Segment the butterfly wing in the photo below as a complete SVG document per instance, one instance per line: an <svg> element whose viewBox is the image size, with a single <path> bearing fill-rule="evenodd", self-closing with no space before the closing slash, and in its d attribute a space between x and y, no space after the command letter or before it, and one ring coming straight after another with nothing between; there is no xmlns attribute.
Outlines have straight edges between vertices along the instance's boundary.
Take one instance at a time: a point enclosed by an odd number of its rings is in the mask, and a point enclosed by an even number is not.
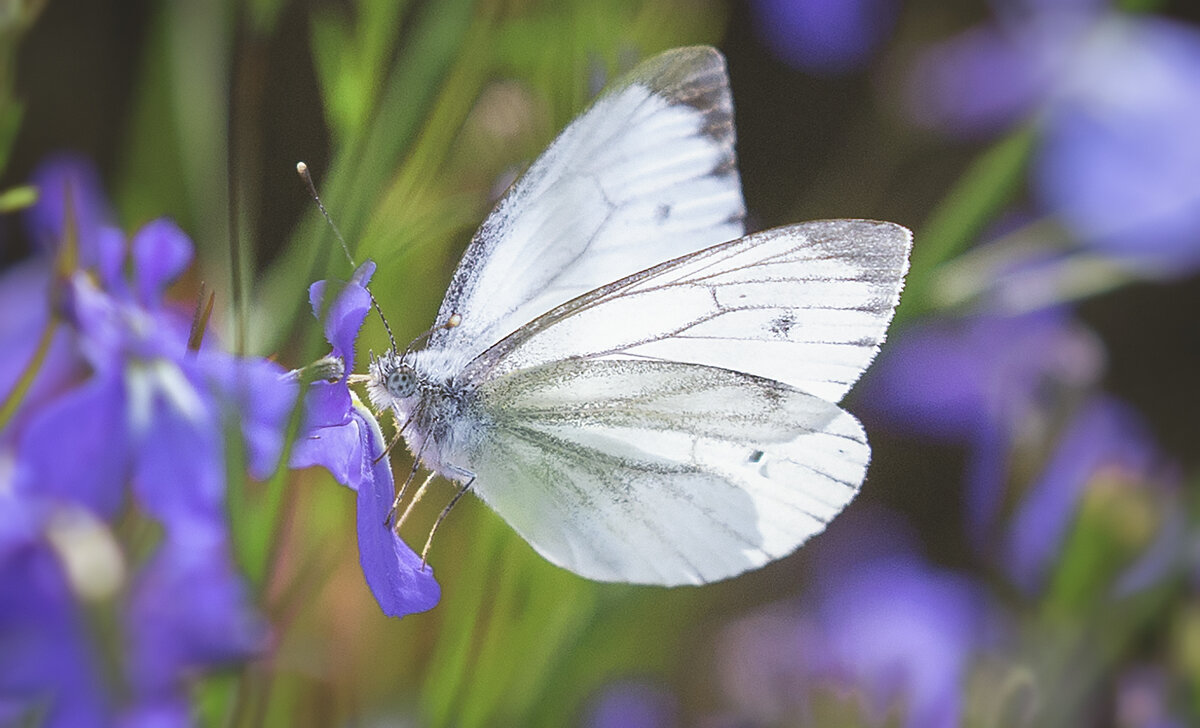
<svg viewBox="0 0 1200 728"><path fill-rule="evenodd" d="M596 580L668 585L709 582L733 576L788 554L823 527L855 496L865 473L870 451L858 421L835 405L780 383L718 368L666 362L565 360L518 372L486 383L478 392L489 431L467 458L477 477L473 489L547 560Z"/></svg>
<svg viewBox="0 0 1200 728"><path fill-rule="evenodd" d="M801 391L834 402L841 399L875 356L899 299L911 241L909 230L891 223L857 220L836 220L804 223L765 231L668 261L597 289L543 314L483 353L466 368L463 375L478 382L573 357L591 360L627 359L680 362L724 368L785 383Z"/></svg>
<svg viewBox="0 0 1200 728"><path fill-rule="evenodd" d="M654 264L742 235L744 207L735 161L732 106L724 60L714 48L696 47L668 51L645 62L612 86L566 128L503 197L467 247L436 319L441 323L458 313L461 324L432 334L429 347L459 351L469 359L536 316L583 293Z"/></svg>

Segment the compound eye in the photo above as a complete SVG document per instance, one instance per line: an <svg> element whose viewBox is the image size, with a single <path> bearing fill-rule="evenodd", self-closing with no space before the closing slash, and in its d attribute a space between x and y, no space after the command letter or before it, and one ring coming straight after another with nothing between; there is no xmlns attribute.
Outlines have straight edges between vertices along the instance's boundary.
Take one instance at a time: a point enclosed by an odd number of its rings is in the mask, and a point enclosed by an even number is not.
<svg viewBox="0 0 1200 728"><path fill-rule="evenodd" d="M406 366L394 370L388 375L387 382L387 387L391 395L398 398L410 397L416 390L416 379L415 375L411 369Z"/></svg>

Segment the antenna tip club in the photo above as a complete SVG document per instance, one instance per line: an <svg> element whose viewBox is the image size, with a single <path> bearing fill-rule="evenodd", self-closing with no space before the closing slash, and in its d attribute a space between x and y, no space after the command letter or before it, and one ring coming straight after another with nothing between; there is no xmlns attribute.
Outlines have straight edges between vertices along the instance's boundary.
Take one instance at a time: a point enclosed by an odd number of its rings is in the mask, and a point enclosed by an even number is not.
<svg viewBox="0 0 1200 728"><path fill-rule="evenodd" d="M298 161L296 166L297 173L302 177L306 177L308 173L308 169L307 164L303 161Z"/></svg>

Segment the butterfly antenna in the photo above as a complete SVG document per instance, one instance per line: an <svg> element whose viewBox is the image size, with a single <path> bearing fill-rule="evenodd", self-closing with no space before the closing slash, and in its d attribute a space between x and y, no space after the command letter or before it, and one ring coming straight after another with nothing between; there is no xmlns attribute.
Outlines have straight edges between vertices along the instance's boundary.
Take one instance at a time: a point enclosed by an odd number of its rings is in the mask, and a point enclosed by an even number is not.
<svg viewBox="0 0 1200 728"><path fill-rule="evenodd" d="M345 240L321 200L317 191L310 172L305 162L301 161L296 164L297 173L305 183L310 194L322 215L332 230L352 268L358 268ZM385 317L378 303L369 289L365 289L373 306L380 318L390 341L392 351L397 351L397 346L395 338Z"/></svg>
<svg viewBox="0 0 1200 728"><path fill-rule="evenodd" d="M451 329L456 327L461 324L462 318L460 314L454 313L442 324L435 324L425 331L420 334L411 341L405 351L405 355L411 354L415 345L420 341L430 336L437 331L443 329Z"/></svg>

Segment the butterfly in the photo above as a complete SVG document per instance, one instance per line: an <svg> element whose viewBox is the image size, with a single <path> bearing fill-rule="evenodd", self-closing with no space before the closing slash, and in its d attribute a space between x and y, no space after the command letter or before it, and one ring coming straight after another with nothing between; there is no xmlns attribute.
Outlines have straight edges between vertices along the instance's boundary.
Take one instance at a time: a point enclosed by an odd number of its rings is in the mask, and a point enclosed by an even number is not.
<svg viewBox="0 0 1200 728"><path fill-rule="evenodd" d="M699 584L729 578L789 554L822 529L857 495L871 454L861 424L837 405L872 360L885 336L906 273L911 234L898 224L861 220L809 221L743 236L745 210L735 158L732 102L724 59L713 47L674 49L645 61L598 96L508 190L471 240L450 284L424 348L372 355L366 389L375 408L393 411L417 466L462 484L453 502L469 490L486 502L547 560L592 580L660 585Z"/></svg>

